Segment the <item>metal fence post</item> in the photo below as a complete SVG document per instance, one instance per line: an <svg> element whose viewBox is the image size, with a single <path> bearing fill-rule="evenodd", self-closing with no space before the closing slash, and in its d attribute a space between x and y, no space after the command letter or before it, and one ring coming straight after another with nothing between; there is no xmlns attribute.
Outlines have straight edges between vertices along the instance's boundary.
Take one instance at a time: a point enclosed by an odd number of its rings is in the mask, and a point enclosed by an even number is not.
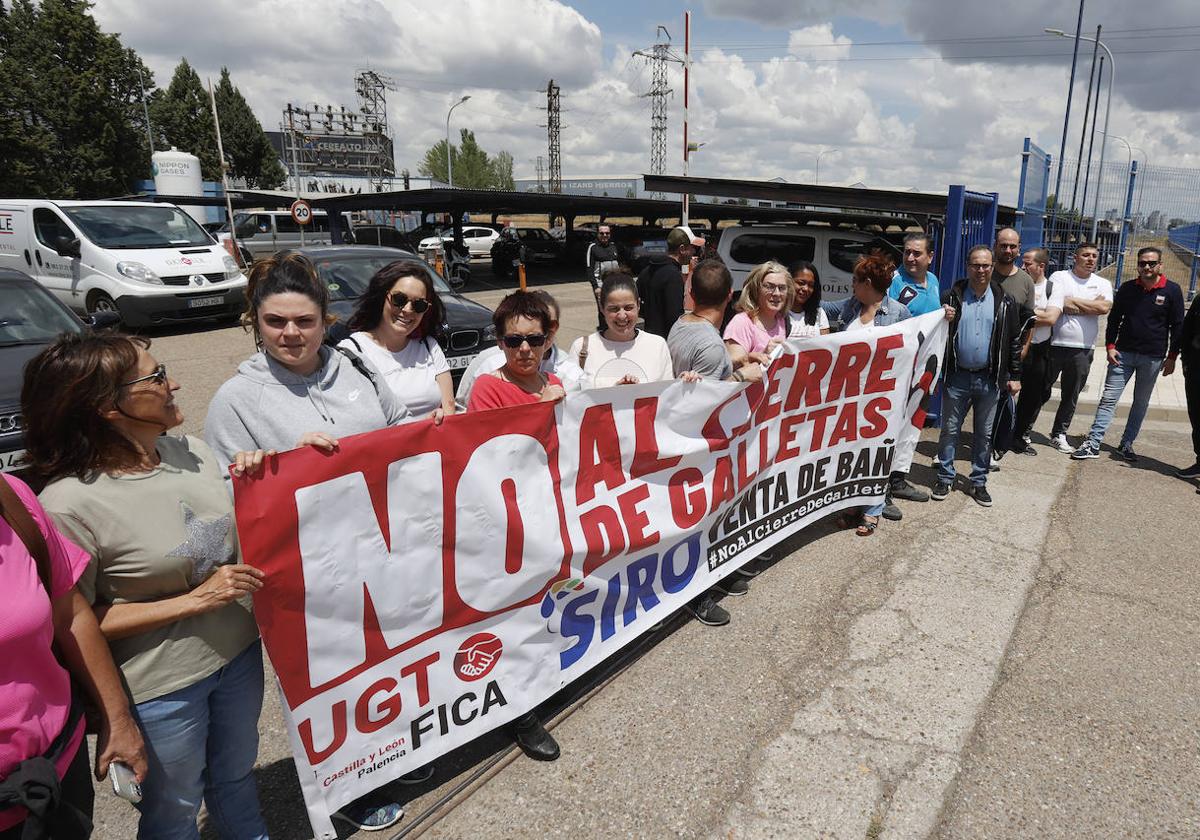
<svg viewBox="0 0 1200 840"><path fill-rule="evenodd" d="M1026 203L1025 196L1027 187L1028 173L1031 160L1031 141L1030 137L1025 137L1021 159L1021 169L1016 207L1016 218L1014 226L1021 235L1022 242L1026 241L1024 234L1026 217L1025 210Z"/></svg>
<svg viewBox="0 0 1200 840"><path fill-rule="evenodd" d="M1114 288L1118 288L1122 280L1127 240L1127 235L1131 221L1132 205L1138 166L1137 161L1131 161L1128 179L1127 195L1119 240L1117 267L1114 284Z"/></svg>
<svg viewBox="0 0 1200 840"><path fill-rule="evenodd" d="M961 261L961 252L965 196L965 185L950 185L948 190L946 214L937 273L941 290L945 292L950 289L957 278Z"/></svg>
<svg viewBox="0 0 1200 840"><path fill-rule="evenodd" d="M1192 262L1188 293L1188 301L1191 302L1195 295L1197 284L1198 267L1200 269L1200 222L1196 226L1196 238L1193 245L1192 252Z"/></svg>

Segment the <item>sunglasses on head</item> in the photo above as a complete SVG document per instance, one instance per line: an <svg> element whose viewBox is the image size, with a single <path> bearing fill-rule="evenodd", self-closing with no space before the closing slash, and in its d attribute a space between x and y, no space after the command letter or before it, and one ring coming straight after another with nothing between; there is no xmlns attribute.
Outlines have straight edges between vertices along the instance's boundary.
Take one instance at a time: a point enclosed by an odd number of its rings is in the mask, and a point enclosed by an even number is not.
<svg viewBox="0 0 1200 840"><path fill-rule="evenodd" d="M152 382L156 385L162 385L166 383L167 379L167 371L165 365L159 364L152 373L121 384L120 387L125 387L134 385L143 382Z"/></svg>
<svg viewBox="0 0 1200 840"><path fill-rule="evenodd" d="M424 298L410 298L405 294L401 292L390 293L388 298L392 306L397 309L403 309L406 305L410 305L413 312L417 314L424 313L428 308L430 304L428 300Z"/></svg>
<svg viewBox="0 0 1200 840"><path fill-rule="evenodd" d="M505 346L511 349L519 349L523 343L528 342L531 348L537 348L543 346L547 339L547 335L538 333L529 335L508 334L503 336L502 340Z"/></svg>

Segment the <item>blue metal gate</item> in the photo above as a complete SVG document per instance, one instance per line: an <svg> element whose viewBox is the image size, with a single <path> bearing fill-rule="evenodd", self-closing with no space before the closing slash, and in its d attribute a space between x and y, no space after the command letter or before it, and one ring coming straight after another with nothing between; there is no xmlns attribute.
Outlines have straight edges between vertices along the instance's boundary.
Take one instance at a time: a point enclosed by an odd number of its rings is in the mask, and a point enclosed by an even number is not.
<svg viewBox="0 0 1200 840"><path fill-rule="evenodd" d="M942 233L936 271L943 292L947 291L958 278L965 276L965 259L970 249L977 245L993 246L998 208L998 193L980 193L967 190L964 185L950 185L948 192L945 226Z"/></svg>
<svg viewBox="0 0 1200 840"><path fill-rule="evenodd" d="M1022 154L1022 163L1017 205L1017 228L1023 248L1041 247L1044 243L1044 224L1050 178L1051 156L1026 137Z"/></svg>

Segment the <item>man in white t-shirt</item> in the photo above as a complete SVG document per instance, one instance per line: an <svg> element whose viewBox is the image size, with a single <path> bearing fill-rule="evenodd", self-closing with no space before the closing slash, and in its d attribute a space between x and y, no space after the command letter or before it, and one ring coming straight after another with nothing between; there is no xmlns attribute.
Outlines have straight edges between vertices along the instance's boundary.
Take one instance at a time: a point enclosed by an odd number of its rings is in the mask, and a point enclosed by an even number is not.
<svg viewBox="0 0 1200 840"><path fill-rule="evenodd" d="M1108 314L1112 306L1113 288L1109 281L1094 273L1099 257L1098 247L1092 242L1083 242L1076 247L1073 269L1056 271L1049 279L1055 286L1062 285L1063 302L1061 315L1052 327L1046 380L1051 384L1061 375L1060 403L1051 428L1051 445L1065 454L1071 454L1076 450L1067 440L1066 433L1073 418L1079 395L1085 385L1094 353L1100 317Z"/></svg>
<svg viewBox="0 0 1200 840"><path fill-rule="evenodd" d="M1034 456L1038 452L1030 445L1029 432L1042 407L1051 395L1051 381L1047 378L1052 328L1061 315L1065 293L1064 284L1054 282L1045 276L1049 255L1046 249L1038 247L1027 250L1023 257L1023 269L1033 279L1035 296L1034 327L1027 337L1026 350L1022 365L1022 386L1016 410L1012 452Z"/></svg>

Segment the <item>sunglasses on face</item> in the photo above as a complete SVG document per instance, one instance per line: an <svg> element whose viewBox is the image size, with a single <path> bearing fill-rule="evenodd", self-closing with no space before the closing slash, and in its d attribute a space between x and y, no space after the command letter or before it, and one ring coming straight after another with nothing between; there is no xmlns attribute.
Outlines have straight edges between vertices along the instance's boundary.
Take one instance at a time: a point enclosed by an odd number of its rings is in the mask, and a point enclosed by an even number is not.
<svg viewBox="0 0 1200 840"><path fill-rule="evenodd" d="M1138 267L1151 267L1156 265L1160 262L1157 260L1138 260L1137 263Z"/></svg>
<svg viewBox="0 0 1200 840"><path fill-rule="evenodd" d="M125 383L121 383L120 387L125 387L130 386L144 382L152 382L156 385L160 386L165 384L167 380L167 371L165 365L159 364L153 373L135 379Z"/></svg>
<svg viewBox="0 0 1200 840"><path fill-rule="evenodd" d="M538 333L528 335L508 334L503 336L502 340L505 346L511 349L519 349L523 343L527 342L531 348L537 348L543 346L547 339L547 335Z"/></svg>
<svg viewBox="0 0 1200 840"><path fill-rule="evenodd" d="M430 304L428 300L424 298L410 298L405 294L401 292L396 292L389 295L388 299L393 307L399 310L403 309L406 305L410 305L413 312L417 314L424 313L428 308Z"/></svg>

